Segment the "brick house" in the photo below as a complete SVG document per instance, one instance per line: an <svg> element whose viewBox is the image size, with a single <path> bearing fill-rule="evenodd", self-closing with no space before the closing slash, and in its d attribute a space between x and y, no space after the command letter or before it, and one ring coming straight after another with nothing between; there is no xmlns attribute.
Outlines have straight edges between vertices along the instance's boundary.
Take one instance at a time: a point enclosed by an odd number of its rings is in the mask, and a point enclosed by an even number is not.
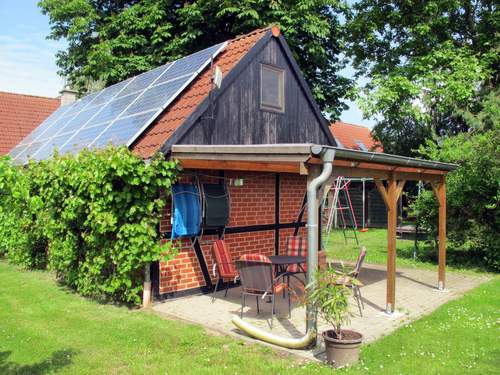
<svg viewBox="0 0 500 375"><path fill-rule="evenodd" d="M61 154L88 148L99 148L109 143L126 145L146 160L159 151L179 161L183 169L181 180L224 184L227 188L230 205L229 223L224 230L206 229L197 240L192 237L179 241L179 253L175 259L150 265L155 298L169 298L189 293L212 290L214 280L211 248L214 240L223 236L229 245L233 260L245 253L278 254L283 252L286 237L294 235L308 236L308 263L313 270L321 240L321 226L319 222L319 194L329 176L374 177L380 180L377 186L390 210L387 215L391 226L395 225L394 202L407 179L423 179L435 183L439 192L444 183L444 175L454 167L446 164L377 153L343 149L338 146L295 61L288 45L277 27L258 30L206 49L86 96L57 111L17 145L10 153L16 163L49 158L57 147ZM395 263L388 265L388 310L394 310ZM171 202L167 203L159 230L166 240L171 236ZM440 286L444 286L444 260L445 240L440 242ZM389 237L388 252L395 255L395 237Z"/></svg>

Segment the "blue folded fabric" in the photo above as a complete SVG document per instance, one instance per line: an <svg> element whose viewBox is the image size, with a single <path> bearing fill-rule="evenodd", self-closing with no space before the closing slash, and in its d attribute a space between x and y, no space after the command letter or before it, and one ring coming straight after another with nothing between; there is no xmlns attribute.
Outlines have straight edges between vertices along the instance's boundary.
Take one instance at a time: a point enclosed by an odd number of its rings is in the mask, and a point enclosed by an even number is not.
<svg viewBox="0 0 500 375"><path fill-rule="evenodd" d="M187 184L175 184L172 189L172 197L174 205L172 235L172 239L183 237L191 237L199 234L201 226L201 217L200 194L198 189L195 185Z"/></svg>

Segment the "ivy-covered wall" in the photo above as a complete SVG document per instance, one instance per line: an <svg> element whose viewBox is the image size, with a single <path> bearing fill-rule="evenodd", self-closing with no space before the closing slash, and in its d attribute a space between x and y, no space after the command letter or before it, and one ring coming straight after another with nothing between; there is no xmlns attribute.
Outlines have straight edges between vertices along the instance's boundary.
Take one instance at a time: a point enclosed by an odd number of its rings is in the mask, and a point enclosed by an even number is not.
<svg viewBox="0 0 500 375"><path fill-rule="evenodd" d="M124 147L109 147L101 151L83 151L76 155L63 156L22 167L16 166L6 157L0 159L0 256L5 256L12 262L27 268L52 269L63 283L85 296L134 304L140 303L144 265L148 262L168 259L175 254L170 242L160 243L158 228L161 212L168 194L160 195L160 191L169 192L178 175L178 168L176 162L164 160L162 155L156 155L148 164Z"/></svg>

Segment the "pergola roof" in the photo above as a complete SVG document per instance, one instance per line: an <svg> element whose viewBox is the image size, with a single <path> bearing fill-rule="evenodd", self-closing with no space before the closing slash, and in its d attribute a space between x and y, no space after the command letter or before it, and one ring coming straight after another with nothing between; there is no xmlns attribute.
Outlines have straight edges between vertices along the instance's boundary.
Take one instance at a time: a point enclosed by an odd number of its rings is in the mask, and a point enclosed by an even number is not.
<svg viewBox="0 0 500 375"><path fill-rule="evenodd" d="M445 163L382 153L358 151L329 146L310 144L268 144L263 145L173 145L170 157L180 160L181 165L185 168L245 170L308 174L307 164L320 164L321 160L318 156L321 150L328 149L335 151L334 174L349 177L369 177L379 179L386 179L390 177L395 179L435 181L448 172L456 168L455 164Z"/></svg>

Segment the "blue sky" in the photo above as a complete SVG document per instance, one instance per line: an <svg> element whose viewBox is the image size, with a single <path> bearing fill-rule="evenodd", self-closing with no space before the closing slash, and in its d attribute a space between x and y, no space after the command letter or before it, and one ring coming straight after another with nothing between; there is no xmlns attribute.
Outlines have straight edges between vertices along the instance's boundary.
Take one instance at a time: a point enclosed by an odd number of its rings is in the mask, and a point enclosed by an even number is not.
<svg viewBox="0 0 500 375"><path fill-rule="evenodd" d="M63 79L57 75L58 68L55 63L55 55L57 51L65 47L65 42L48 40L46 38L50 31L48 17L42 15L37 5L37 0L0 0L0 91L4 91L35 95L49 96L53 97L57 96L64 83ZM373 121L363 120L361 112L354 103L349 103L351 108L342 114L341 119L346 122L361 124L372 127ZM350 68L345 71L350 73Z"/></svg>

